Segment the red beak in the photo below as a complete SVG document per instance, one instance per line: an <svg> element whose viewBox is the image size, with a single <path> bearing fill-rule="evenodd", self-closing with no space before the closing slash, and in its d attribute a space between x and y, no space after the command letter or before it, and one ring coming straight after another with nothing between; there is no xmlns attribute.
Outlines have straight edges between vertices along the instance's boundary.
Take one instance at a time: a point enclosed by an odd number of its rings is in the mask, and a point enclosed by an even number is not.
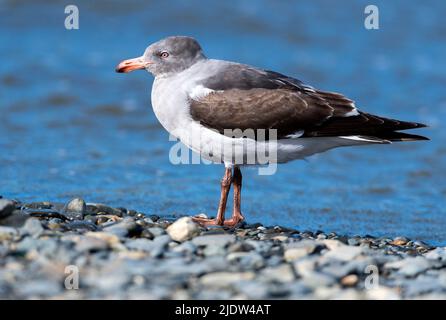
<svg viewBox="0 0 446 320"><path fill-rule="evenodd" d="M127 73L136 70L145 69L148 64L150 64L150 62L148 62L144 61L143 57L137 57L139 58L130 59L122 61L116 68L116 72L121 73Z"/></svg>

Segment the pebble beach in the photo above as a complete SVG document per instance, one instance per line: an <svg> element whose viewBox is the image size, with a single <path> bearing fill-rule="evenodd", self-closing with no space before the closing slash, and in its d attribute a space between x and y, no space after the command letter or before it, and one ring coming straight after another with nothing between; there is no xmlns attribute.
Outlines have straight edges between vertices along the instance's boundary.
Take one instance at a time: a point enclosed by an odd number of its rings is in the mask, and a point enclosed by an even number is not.
<svg viewBox="0 0 446 320"><path fill-rule="evenodd" d="M87 203L82 199L76 198L64 203L39 202L23 203L16 200L0 199L0 299L312 299L446 299L446 249L403 237L393 238L376 238L371 235L348 236L316 230L304 231L275 226L266 226L250 221L234 229L200 227L189 217L165 217L123 208L115 208L103 204Z"/></svg>

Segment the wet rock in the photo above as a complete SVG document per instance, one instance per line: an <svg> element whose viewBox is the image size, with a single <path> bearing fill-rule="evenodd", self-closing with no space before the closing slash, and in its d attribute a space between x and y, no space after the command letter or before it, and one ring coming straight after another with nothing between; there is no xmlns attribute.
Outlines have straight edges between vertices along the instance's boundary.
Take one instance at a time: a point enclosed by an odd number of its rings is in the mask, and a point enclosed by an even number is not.
<svg viewBox="0 0 446 320"><path fill-rule="evenodd" d="M66 204L62 211L62 212L68 219L73 220L82 220L86 212L87 208L86 204L84 200L80 198L74 198Z"/></svg>
<svg viewBox="0 0 446 320"><path fill-rule="evenodd" d="M194 237L199 234L200 230L199 226L189 217L182 217L169 226L166 231L174 241L182 242L190 239Z"/></svg>
<svg viewBox="0 0 446 320"><path fill-rule="evenodd" d="M10 216L15 209L15 204L13 201L5 199L0 199L0 220Z"/></svg>

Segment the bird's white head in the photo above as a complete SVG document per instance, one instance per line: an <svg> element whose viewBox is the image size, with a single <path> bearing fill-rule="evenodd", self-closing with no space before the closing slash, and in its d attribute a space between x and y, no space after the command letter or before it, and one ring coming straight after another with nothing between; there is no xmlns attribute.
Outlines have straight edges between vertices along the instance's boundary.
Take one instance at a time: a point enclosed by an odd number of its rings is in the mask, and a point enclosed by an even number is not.
<svg viewBox="0 0 446 320"><path fill-rule="evenodd" d="M135 58L122 61L116 68L116 72L125 73L141 69L145 69L156 77L161 75L175 73L183 71L202 59L206 59L200 45L194 38L183 36L173 36L161 40L152 44L147 48L142 56Z"/></svg>

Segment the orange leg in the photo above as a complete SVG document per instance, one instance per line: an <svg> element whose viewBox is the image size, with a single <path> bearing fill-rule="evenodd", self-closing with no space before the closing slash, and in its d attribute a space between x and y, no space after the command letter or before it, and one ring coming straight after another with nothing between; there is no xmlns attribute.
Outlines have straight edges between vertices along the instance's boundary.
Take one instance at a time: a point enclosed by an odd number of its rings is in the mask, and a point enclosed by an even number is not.
<svg viewBox="0 0 446 320"><path fill-rule="evenodd" d="M225 173L221 181L221 193L219 205L217 215L215 219L208 219L196 217L192 217L194 221L204 226L220 225L220 226L224 225L224 219L227 201L227 199L232 181L232 168L225 168Z"/></svg>
<svg viewBox="0 0 446 320"><path fill-rule="evenodd" d="M244 217L241 212L241 198L242 180L242 176L241 171L239 167L234 167L233 182L234 189L233 190L234 201L233 208L233 213L231 218L227 220L224 221L224 225L230 227L234 227L244 220Z"/></svg>

